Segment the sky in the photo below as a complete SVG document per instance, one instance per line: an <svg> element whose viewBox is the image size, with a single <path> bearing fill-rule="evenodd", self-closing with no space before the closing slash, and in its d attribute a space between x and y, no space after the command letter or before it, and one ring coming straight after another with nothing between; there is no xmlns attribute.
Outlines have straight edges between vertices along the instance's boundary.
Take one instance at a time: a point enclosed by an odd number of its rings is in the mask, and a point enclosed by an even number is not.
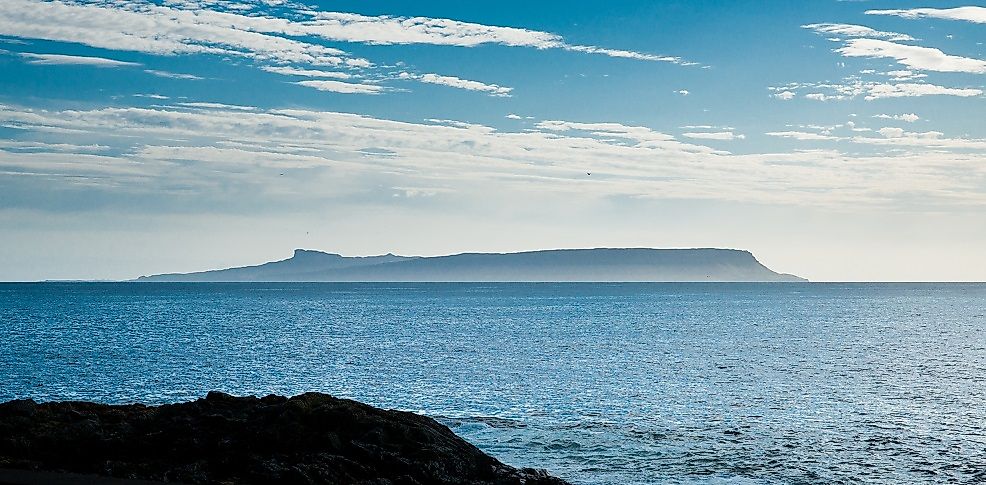
<svg viewBox="0 0 986 485"><path fill-rule="evenodd" d="M594 247L719 247L751 250L767 267L818 281L986 281L986 8L966 3L862 0L537 2L214 0L4 0L0 20L0 280L121 279L162 272L191 271L284 259L299 247L351 255L424 255Z"/></svg>

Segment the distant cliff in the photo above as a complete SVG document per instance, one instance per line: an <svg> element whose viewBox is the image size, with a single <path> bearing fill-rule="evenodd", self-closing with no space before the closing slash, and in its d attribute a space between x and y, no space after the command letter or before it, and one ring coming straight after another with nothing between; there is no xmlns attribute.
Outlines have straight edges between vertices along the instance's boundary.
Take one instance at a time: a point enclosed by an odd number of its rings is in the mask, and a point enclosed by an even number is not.
<svg viewBox="0 0 986 485"><path fill-rule="evenodd" d="M794 275L776 273L763 265L748 251L728 249L617 249L604 248L551 250L511 253L471 253L434 257L410 257L391 255L364 257L350 257L310 250L296 250L292 258L260 265L184 274L167 274L139 277L138 282L795 282L807 281Z"/></svg>

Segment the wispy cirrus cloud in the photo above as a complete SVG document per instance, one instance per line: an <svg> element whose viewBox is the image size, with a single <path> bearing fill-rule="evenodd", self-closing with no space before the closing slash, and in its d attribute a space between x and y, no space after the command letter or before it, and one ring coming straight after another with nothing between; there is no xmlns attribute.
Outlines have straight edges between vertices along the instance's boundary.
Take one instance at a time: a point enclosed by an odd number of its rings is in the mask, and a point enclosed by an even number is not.
<svg viewBox="0 0 986 485"><path fill-rule="evenodd" d="M347 94L379 94L384 91L384 87L378 85L357 83L353 83L331 80L307 80L293 83L298 85L312 88L323 91Z"/></svg>
<svg viewBox="0 0 986 485"><path fill-rule="evenodd" d="M26 141L0 140L0 150L31 151L83 153L109 150L110 146L95 144L85 145L81 145L65 143L49 143L38 141Z"/></svg>
<svg viewBox="0 0 986 485"><path fill-rule="evenodd" d="M59 144L57 137L70 137L80 144L93 138L113 147L108 155L75 155L54 150L25 152L0 146L1 177L43 177L50 186L84 186L111 194L168 196L178 190L182 200L209 198L216 192L242 194L256 205L284 201L287 193L295 203L395 191L401 187L442 187L435 196L481 197L485 194L577 194L581 196L706 199L801 204L885 204L917 194L940 203L984 203L986 198L976 184L986 180L979 140L951 140L935 135L884 131L884 136L850 141L890 151L887 155L847 156L833 150L801 150L788 153L734 154L687 142L644 126L547 120L521 132L503 132L487 126L453 122L409 123L347 113L292 109L264 109L203 103L194 105L52 111L0 105L0 125L16 127L27 144L36 139ZM770 133L787 138L833 142L838 137L794 131ZM280 177L286 171L296 171L296 176ZM967 175L957 181L956 170Z"/></svg>
<svg viewBox="0 0 986 485"><path fill-rule="evenodd" d="M746 136L742 134L736 134L731 131L724 131L720 132L688 132L682 133L682 136L689 138L695 139L714 140L725 141L742 140L746 138Z"/></svg>
<svg viewBox="0 0 986 485"><path fill-rule="evenodd" d="M145 72L154 76L158 77L174 79L191 80L203 80L204 78L199 76L190 74L182 73L176 73L168 71L150 69L146 69Z"/></svg>
<svg viewBox="0 0 986 485"><path fill-rule="evenodd" d="M522 28L496 26L439 18L422 17L374 16L335 12L316 12L306 28L309 33L328 40L377 44L424 44L472 47L490 44L541 49L557 49L629 59L690 64L679 57L644 53L628 50L607 48L588 45L576 45L566 42L562 36L552 33Z"/></svg>
<svg viewBox="0 0 986 485"><path fill-rule="evenodd" d="M175 105L185 107L206 109L221 110L253 111L257 109L249 106L232 105L223 103L203 102L180 102Z"/></svg>
<svg viewBox="0 0 986 485"><path fill-rule="evenodd" d="M285 19L248 16L208 10L188 10L138 1L107 1L85 2L21 0L4 0L4 15L0 16L0 34L23 38L32 38L77 43L106 49L132 51L161 55L196 54L213 54L246 57L277 62L301 62L317 65L336 65L350 62L361 64L366 61L345 57L345 53L337 49L287 38L283 35L304 35L304 31L293 28L293 22Z"/></svg>
<svg viewBox="0 0 986 485"><path fill-rule="evenodd" d="M918 132L909 132L903 129L895 127L884 127L876 131L884 138L864 137L856 137L852 138L853 143L889 146L916 147L934 149L973 150L986 150L986 140L982 139L958 138L948 138L941 132L936 131Z"/></svg>
<svg viewBox="0 0 986 485"><path fill-rule="evenodd" d="M891 58L913 69L942 72L959 72L979 74L986 73L986 61L978 59L945 54L940 49L901 44L883 40L882 39L851 39L847 41L845 46L835 51L847 57Z"/></svg>
<svg viewBox="0 0 986 485"><path fill-rule="evenodd" d="M911 41L916 39L908 35L900 33L879 31L865 26L850 24L826 23L817 23L813 24L802 25L803 28L812 30L819 34L832 35L855 38L880 38L893 41Z"/></svg>
<svg viewBox="0 0 986 485"><path fill-rule="evenodd" d="M310 36L326 40L380 45L403 44L425 44L470 47L486 45L555 49L648 61L687 63L678 57L585 45L569 44L558 34L522 28L495 26L439 18L421 17L370 16L349 13L300 10L294 12L295 19L233 13L204 9L193 10L132 0L83 2L67 1L6 0L0 23L0 34L21 37L73 42L109 49L135 51L163 55L205 53L242 56L281 62L299 62L315 65L347 65L353 67L369 67L369 61L351 56L338 49L288 38Z"/></svg>
<svg viewBox="0 0 986 485"><path fill-rule="evenodd" d="M829 40L842 43L834 52L848 58L891 59L908 68L879 72L875 69L864 69L857 75L846 78L841 82L811 83L799 83L768 88L773 92L772 97L787 101L798 95L798 91L811 90L803 94L803 98L819 101L850 100L861 96L868 101L880 99L940 95L970 97L982 95L983 91L977 87L948 87L923 81L928 75L919 71L948 72L979 74L986 73L986 60L947 54L940 49L899 43L903 41L915 41L913 37L901 33L880 31L864 26L852 24L818 23L801 26L824 35L834 35ZM891 82L868 81L863 76L888 75Z"/></svg>
<svg viewBox="0 0 986 485"><path fill-rule="evenodd" d="M647 127L639 126L630 126L619 123L589 123L558 120L546 120L536 124L538 129L550 132L585 132L595 137L619 140L632 146L642 148L668 150L686 153L727 153L704 146L681 142L671 135L655 131Z"/></svg>
<svg viewBox="0 0 986 485"><path fill-rule="evenodd" d="M301 69L283 66L263 66L261 69L265 71L289 76L293 76L315 78L324 78L349 79L353 77L350 73L335 71L330 71L307 69Z"/></svg>
<svg viewBox="0 0 986 485"><path fill-rule="evenodd" d="M141 64L133 62L128 62L99 57L80 56L55 54L19 53L20 56L27 59L27 64L40 65L84 65L98 67L111 67L140 66Z"/></svg>
<svg viewBox="0 0 986 485"><path fill-rule="evenodd" d="M413 44L443 45L468 48L484 45L553 49L645 61L658 61L687 65L694 64L677 57L589 45L570 44L558 34L522 28L498 26L429 17L370 16L351 13L318 11L304 6L281 2L275 10L245 12L239 5L227 2L192 2L172 1L161 4L140 0L5 0L0 18L0 35L76 43L99 48L168 56L177 55L208 54L251 59L263 69L284 75L317 78L347 79L351 71L374 67L373 63L334 47L323 45L324 41L380 45ZM418 79L423 82L488 93L495 96L508 96L512 88L435 74L423 74ZM308 87L344 93L381 91L370 87L355 87L334 83L306 83ZM162 71L147 70L154 75L192 79L189 75L167 75ZM330 65L339 71L313 69Z"/></svg>
<svg viewBox="0 0 986 485"><path fill-rule="evenodd" d="M837 140L840 138L833 136L810 132L798 131L784 131L780 132L768 132L764 135L775 137L792 139L802 141L826 141Z"/></svg>
<svg viewBox="0 0 986 485"><path fill-rule="evenodd" d="M592 46L569 45L563 43L559 48L569 51L603 55L611 57L622 58L646 61L667 62L689 66L698 65L698 63L685 60L676 56L670 56L649 54L626 50L604 48Z"/></svg>
<svg viewBox="0 0 986 485"><path fill-rule="evenodd" d="M463 79L453 76L445 76L432 73L420 74L415 74L406 72L402 72L397 76L401 79L410 79L417 80L424 83L440 85L466 90L483 92L496 97L509 97L513 88Z"/></svg>
<svg viewBox="0 0 986 485"><path fill-rule="evenodd" d="M886 15L895 16L912 19L923 18L932 18L965 21L976 23L986 23L986 7L976 6L965 6L961 7L941 9L933 8L897 9L883 10L869 10L864 13L871 15Z"/></svg>
<svg viewBox="0 0 986 485"><path fill-rule="evenodd" d="M868 145L882 147L904 147L916 149L968 151L979 151L986 150L986 140L973 138L948 138L940 131L911 132L899 127L883 127L874 131L881 136L863 136L856 134L849 136L837 136L830 134L830 130L826 129L819 133L802 131L769 132L765 135L801 141L838 141L860 145ZM853 125L845 125L855 132L861 131ZM975 160L982 156L982 153L977 153ZM883 118L886 116L875 116L875 118ZM814 127L820 129L826 127Z"/></svg>
<svg viewBox="0 0 986 485"><path fill-rule="evenodd" d="M803 95L807 99L822 101L836 101L847 100L863 97L867 102L879 99L929 96L942 96L973 97L982 95L984 91L978 88L964 87L949 87L923 82L885 83L887 82L864 81L855 76L839 82L815 83L793 83L786 85L769 87L774 97L786 100L795 97L797 93L807 90L812 92Z"/></svg>
<svg viewBox="0 0 986 485"><path fill-rule="evenodd" d="M868 83L863 85L866 100L872 100L888 98L914 97L940 95L963 97L973 97L983 95L983 90L976 88L956 88L948 87L927 83L902 83L896 84L874 83Z"/></svg>

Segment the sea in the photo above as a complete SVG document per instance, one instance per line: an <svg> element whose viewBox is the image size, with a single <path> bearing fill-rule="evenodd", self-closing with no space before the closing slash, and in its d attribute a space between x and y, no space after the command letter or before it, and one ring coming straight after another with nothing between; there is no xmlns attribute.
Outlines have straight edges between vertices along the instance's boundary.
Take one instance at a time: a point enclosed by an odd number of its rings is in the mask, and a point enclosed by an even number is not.
<svg viewBox="0 0 986 485"><path fill-rule="evenodd" d="M399 284L41 283L0 285L0 400L18 399L164 403L194 400L215 389L238 395L294 394L315 391L431 416L486 452L513 466L542 468L577 485L681 483L792 484L837 483L977 483L986 481L986 284L851 284L817 283L745 284Z"/></svg>

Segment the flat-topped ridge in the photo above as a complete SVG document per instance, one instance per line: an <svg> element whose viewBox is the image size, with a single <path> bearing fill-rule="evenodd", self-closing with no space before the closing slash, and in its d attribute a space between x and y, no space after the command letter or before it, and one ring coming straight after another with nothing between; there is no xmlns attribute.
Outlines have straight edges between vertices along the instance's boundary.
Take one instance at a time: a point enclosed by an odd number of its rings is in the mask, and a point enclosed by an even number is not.
<svg viewBox="0 0 986 485"><path fill-rule="evenodd" d="M191 273L145 276L136 280L143 282L176 282L191 281L214 282L444 282L771 282L796 282L805 280L796 276L774 272L759 262L750 251L735 249L705 248L681 249L630 248L591 248L587 249L558 249L502 253L485 253L475 252L429 257L398 256L393 254L352 257L308 249L296 249L291 258L259 265Z"/></svg>

